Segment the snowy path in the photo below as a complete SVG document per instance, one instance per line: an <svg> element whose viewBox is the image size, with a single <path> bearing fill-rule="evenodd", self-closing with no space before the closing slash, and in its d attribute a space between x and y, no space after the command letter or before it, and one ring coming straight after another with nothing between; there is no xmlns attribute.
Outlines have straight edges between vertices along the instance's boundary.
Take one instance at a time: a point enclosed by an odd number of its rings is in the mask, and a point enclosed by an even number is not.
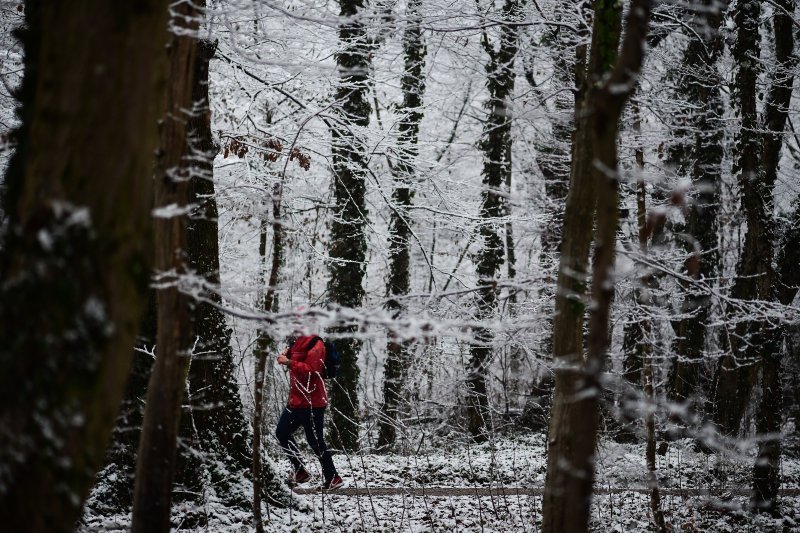
<svg viewBox="0 0 800 533"><path fill-rule="evenodd" d="M352 496L397 496L402 495L439 497L496 496L541 496L544 491L544 487L345 487L337 490L323 493L329 495ZM712 496L723 499L729 496L750 496L750 489L708 489L686 488L660 488L661 495L686 496ZM649 493L650 489L642 487L629 488L617 487L610 488L596 488L593 493L598 494ZM316 488L294 488L294 492L298 494L318 494L324 492ZM800 496L800 489L796 488L781 489L781 496Z"/></svg>

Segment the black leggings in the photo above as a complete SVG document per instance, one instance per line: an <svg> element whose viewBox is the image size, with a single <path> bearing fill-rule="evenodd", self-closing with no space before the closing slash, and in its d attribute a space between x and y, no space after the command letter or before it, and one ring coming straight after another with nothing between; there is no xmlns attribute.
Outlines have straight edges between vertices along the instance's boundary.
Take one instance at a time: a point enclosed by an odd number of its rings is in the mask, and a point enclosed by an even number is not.
<svg viewBox="0 0 800 533"><path fill-rule="evenodd" d="M325 480L329 481L337 474L331 454L326 445L323 434L325 407L317 408L294 408L286 407L283 412L278 422L275 434L282 448L287 455L295 471L298 472L303 466L299 453L299 449L292 435L301 425L304 429L307 441L310 446L319 459L321 464Z"/></svg>

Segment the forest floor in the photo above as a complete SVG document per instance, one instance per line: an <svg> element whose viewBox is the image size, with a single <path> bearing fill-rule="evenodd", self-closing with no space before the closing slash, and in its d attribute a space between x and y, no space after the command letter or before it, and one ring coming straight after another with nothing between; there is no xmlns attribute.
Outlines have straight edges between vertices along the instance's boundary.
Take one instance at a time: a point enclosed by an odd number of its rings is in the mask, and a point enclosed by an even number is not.
<svg viewBox="0 0 800 533"><path fill-rule="evenodd" d="M266 514L268 531L302 532L329 531L425 531L538 532L541 526L542 492L546 467L544 435L506 436L481 445L446 438L420 445L407 454L337 454L334 459L347 487L333 492L316 491L320 473L308 451L309 469L315 479L295 491L297 509L269 508ZM727 532L800 531L800 459L783 458L782 519L746 512L754 452L746 447L726 454L705 454L694 450L694 443L687 440L671 443L657 461L665 517L673 531L712 531ZM592 531L651 531L649 505L643 444L623 444L602 440L598 449L596 494L592 502ZM209 505L209 524L197 531L252 531L250 513ZM124 529L124 519L110 520L88 520L86 532ZM280 457L278 467L288 471L288 463Z"/></svg>
<svg viewBox="0 0 800 533"><path fill-rule="evenodd" d="M295 517L282 525L302 531L540 531L542 495L546 468L544 435L502 437L494 442L480 445L444 441L423 447L417 452L404 455L357 454L337 457L337 464L348 484L346 489L329 493L300 488L301 496L311 507L310 516ZM694 450L694 442L687 439L670 444L657 461L665 518L675 531L800 531L800 461L789 458L783 460L782 519L754 515L745 510L748 499L753 459L752 450L744 449L726 454L705 454ZM596 495L593 502L591 530L603 531L650 531L649 491L646 486L646 468L643 444L622 444L602 440L598 451Z"/></svg>

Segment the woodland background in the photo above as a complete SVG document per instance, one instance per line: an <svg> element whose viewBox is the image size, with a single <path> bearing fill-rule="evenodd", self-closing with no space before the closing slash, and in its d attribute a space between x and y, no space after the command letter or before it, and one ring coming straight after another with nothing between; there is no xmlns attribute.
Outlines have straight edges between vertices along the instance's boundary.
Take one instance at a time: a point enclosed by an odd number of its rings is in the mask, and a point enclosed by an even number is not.
<svg viewBox="0 0 800 533"><path fill-rule="evenodd" d="M0 194L0 520L16 531L123 529L317 527L316 503L288 491L272 429L287 397L287 376L273 360L296 329L314 329L335 342L343 357L341 375L330 383L329 437L341 469L355 486L491 486L497 479L470 462L471 475L458 474L460 453L487 456L509 486L542 490L515 511L524 530L573 531L619 526L635 516L653 531L685 526L664 500L673 488L671 452L680 449L698 475L685 487L728 490L734 501L706 493L690 523L701 529L795 528L800 374L797 289L800 285L800 144L796 132L796 35L800 24L794 0L608 1L604 0L400 1L144 0L123 5L87 0L64 3L0 1L0 157L4 171ZM599 487L645 492L643 503L616 518L596 518ZM620 449L642 460L635 477L596 462ZM402 518L389 529L457 529L433 519L405 526ZM429 463L387 478L397 462L424 455ZM503 466L506 451L526 458L528 470ZM433 457L454 475L426 478ZM375 530L358 505L358 521L335 526ZM519 528L496 512L490 529ZM345 515L348 503L326 503Z"/></svg>

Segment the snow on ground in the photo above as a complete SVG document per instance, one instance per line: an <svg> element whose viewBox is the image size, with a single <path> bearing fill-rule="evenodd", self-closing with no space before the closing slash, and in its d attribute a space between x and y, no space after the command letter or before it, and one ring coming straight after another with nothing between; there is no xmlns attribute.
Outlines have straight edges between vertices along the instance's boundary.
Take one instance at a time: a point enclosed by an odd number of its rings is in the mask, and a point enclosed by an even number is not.
<svg viewBox="0 0 800 533"><path fill-rule="evenodd" d="M298 506L307 510L269 508L266 513L268 531L292 532L339 531L455 531L538 532L541 525L542 495L442 496L421 495L419 489L438 487L543 487L545 471L545 442L542 434L502 438L480 445L444 438L423 445L407 454L336 454L335 461L349 488L390 487L415 490L414 494L348 496L335 493L320 493L297 495ZM743 510L748 498L735 492L749 489L752 453L747 451L731 456L707 455L694 450L692 442L687 440L670 444L665 454L657 458L662 487L716 490L717 497L683 496L670 493L662 496L666 520L675 531L757 532L766 531L800 531L800 496L782 498L784 519L753 515ZM606 492L594 496L591 530L614 532L650 531L649 494L634 492L610 493ZM598 448L597 488L643 488L645 476L644 445L620 444L603 440ZM208 524L196 531L252 531L249 511L226 509L211 501L204 509L210 518ZM121 517L87 517L82 531L117 531L126 529L129 518ZM798 488L799 460L785 457L783 465L785 488ZM314 476L311 486L319 481L319 468L306 448L309 468ZM288 462L281 458L278 464L288 472ZM175 509L177 524L184 510ZM733 495L720 492L722 488L734 491Z"/></svg>

